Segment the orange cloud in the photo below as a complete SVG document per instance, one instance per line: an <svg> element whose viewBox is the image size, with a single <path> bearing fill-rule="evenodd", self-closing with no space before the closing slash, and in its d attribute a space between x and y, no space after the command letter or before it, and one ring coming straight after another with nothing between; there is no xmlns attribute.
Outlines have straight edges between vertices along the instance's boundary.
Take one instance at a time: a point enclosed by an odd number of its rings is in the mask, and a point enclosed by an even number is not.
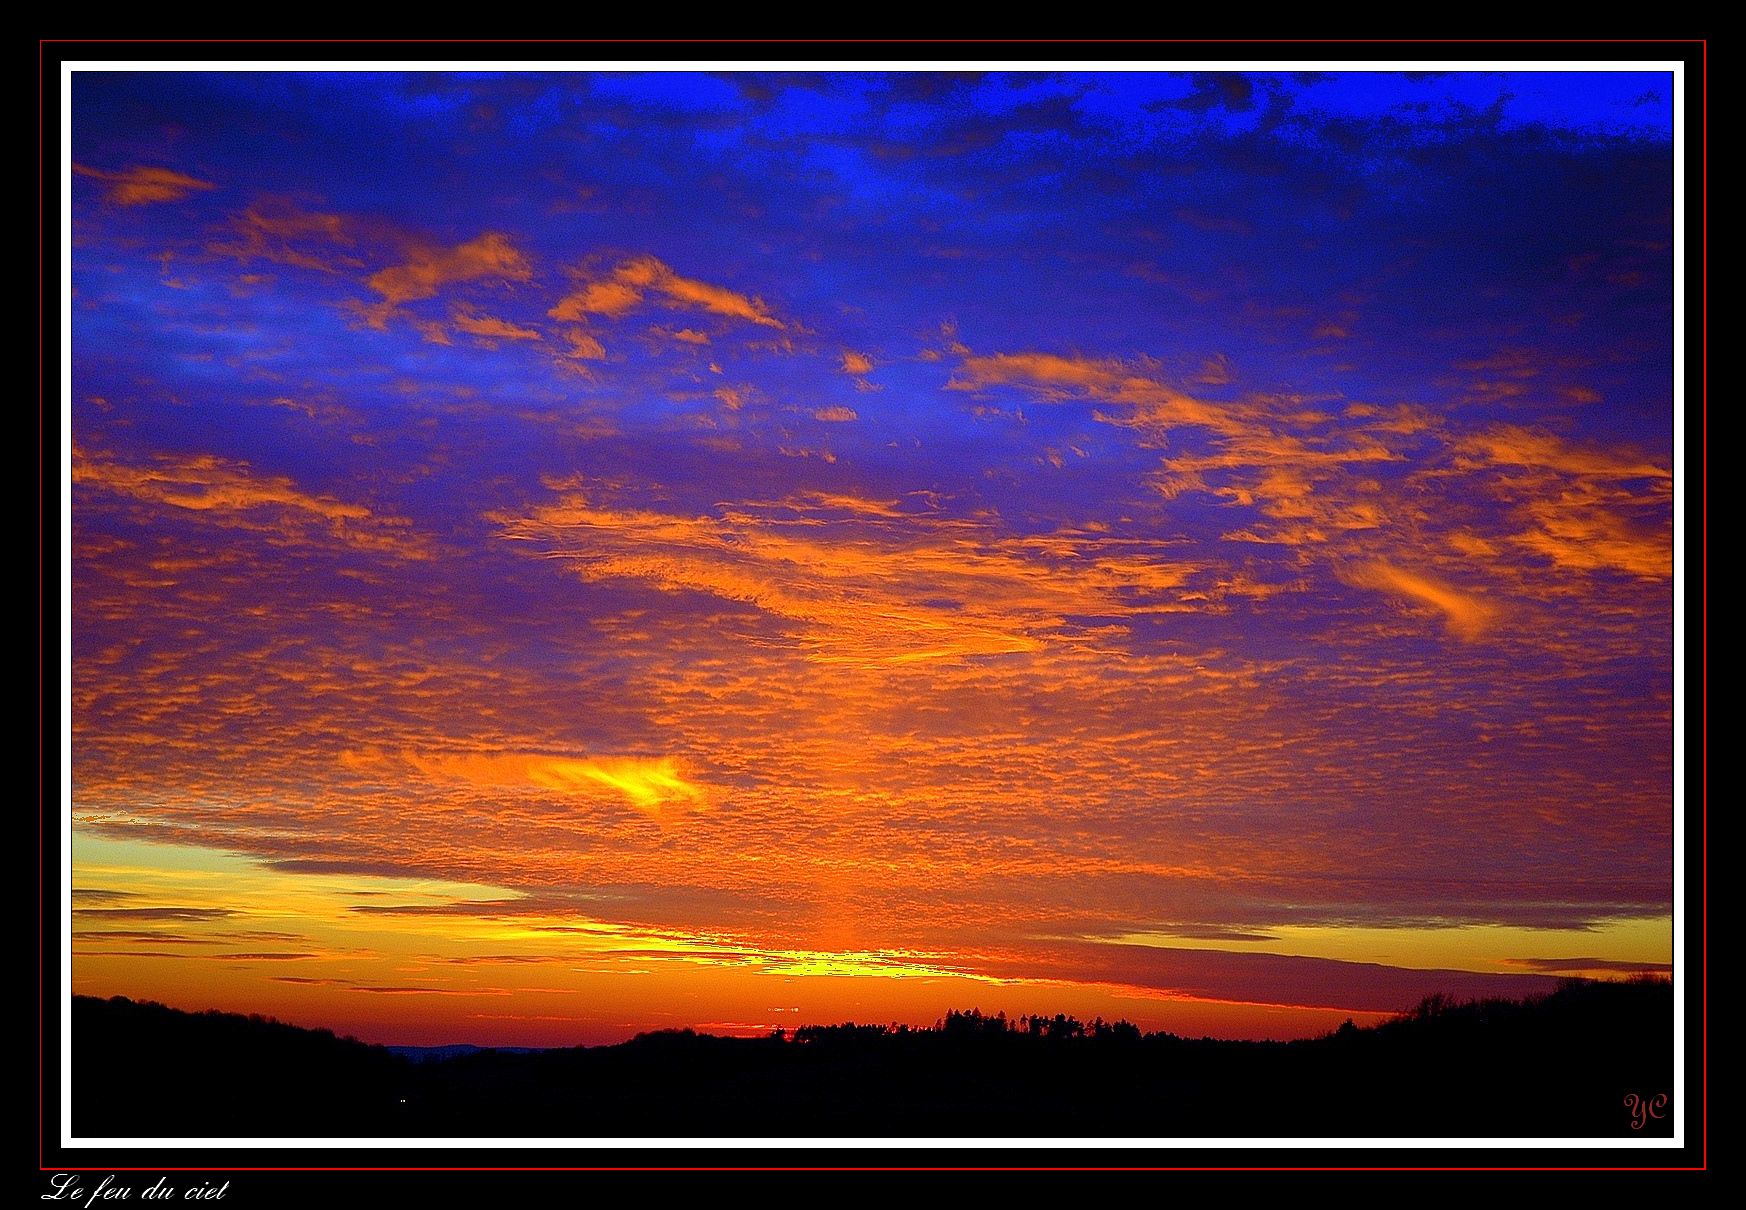
<svg viewBox="0 0 1746 1210"><path fill-rule="evenodd" d="M806 512L815 509L836 510L876 517L899 519L910 515L898 509L896 500L871 500L856 496L810 490L797 493L792 503L804 505Z"/></svg>
<svg viewBox="0 0 1746 1210"><path fill-rule="evenodd" d="M169 461L148 467L130 466L87 456L76 449L72 471L73 482L96 486L176 507L198 511L236 511L273 506L308 512L335 522L369 517L368 508L300 491L285 477L255 477L245 463L229 463L210 454Z"/></svg>
<svg viewBox="0 0 1746 1210"><path fill-rule="evenodd" d="M404 518L379 516L363 505L302 491L288 477L257 474L248 464L206 455L178 458L160 458L149 465L129 465L74 449L71 480L76 484L206 516L221 523L274 533L284 540L306 539L310 523L321 522L332 536L346 543L403 558L431 558L427 543L412 533Z"/></svg>
<svg viewBox="0 0 1746 1210"><path fill-rule="evenodd" d="M1456 444L1457 453L1469 464L1541 467L1575 475L1619 479L1643 478L1672 479L1670 470L1645 460L1615 455L1604 450L1576 446L1552 434L1518 426L1501 425L1481 433L1463 437Z"/></svg>
<svg viewBox="0 0 1746 1210"><path fill-rule="evenodd" d="M536 789L567 795L592 795L604 787L628 799L633 806L649 812L671 803L707 805L706 788L685 778L675 758L607 757L581 758L518 753L406 754L404 762L425 775L483 787ZM369 765L373 758L347 753L351 765Z"/></svg>
<svg viewBox="0 0 1746 1210"><path fill-rule="evenodd" d="M642 290L618 281L608 280L590 283L583 289L565 297L547 313L550 317L558 320L572 322L585 320L586 315L595 314L616 317L640 305L644 296Z"/></svg>
<svg viewBox="0 0 1746 1210"><path fill-rule="evenodd" d="M564 330L564 336L569 348L569 355L580 360L604 360L607 352L598 340L582 329L573 327Z"/></svg>
<svg viewBox="0 0 1746 1210"><path fill-rule="evenodd" d="M946 389L980 391L996 386L1022 387L1047 403L1085 397L1122 406L1121 414L1096 416L1099 420L1128 427L1161 428L1190 424L1223 433L1240 434L1250 432L1233 405L1220 405L1192 398L1118 359L1070 357L1047 353L1030 352L965 357Z"/></svg>
<svg viewBox="0 0 1746 1210"><path fill-rule="evenodd" d="M381 327L395 310L405 303L430 298L446 285L478 280L527 281L533 276L530 264L505 236L497 233L486 233L471 241L448 249L430 248L414 249L406 263L381 270L368 278L366 284L384 300L368 310L367 316L372 326Z"/></svg>
<svg viewBox="0 0 1746 1210"><path fill-rule="evenodd" d="M1672 546L1670 529L1658 531L1637 525L1609 510L1588 494L1572 490L1552 499L1532 501L1525 508L1537 527L1512 538L1515 543L1547 558L1560 568L1583 571L1616 570L1641 579L1667 579L1672 577Z"/></svg>
<svg viewBox="0 0 1746 1210"><path fill-rule="evenodd" d="M858 376L870 373L874 367L873 361L866 355L849 350L845 350L842 357L842 369L845 373Z"/></svg>
<svg viewBox="0 0 1746 1210"><path fill-rule="evenodd" d="M1497 546L1481 536L1457 530L1447 535L1446 540L1449 544L1465 554L1476 557L1496 557L1500 552Z"/></svg>
<svg viewBox="0 0 1746 1210"><path fill-rule="evenodd" d="M75 164L72 169L76 173L106 182L109 186L105 194L106 201L124 206L183 200L193 192L215 189L214 184L166 168L145 166L134 166L120 172L108 172Z"/></svg>
<svg viewBox="0 0 1746 1210"><path fill-rule="evenodd" d="M520 326L498 318L474 313L464 308L456 308L451 316L455 326L464 332L487 339L542 340L541 334L536 330Z"/></svg>
<svg viewBox="0 0 1746 1210"><path fill-rule="evenodd" d="M547 313L554 319L576 322L593 313L615 318L643 304L651 294L665 300L669 305L698 308L704 311L778 329L786 327L760 299L721 286L681 276L658 258L645 255L620 264L605 278L589 282L583 288L564 297Z"/></svg>
<svg viewBox="0 0 1746 1210"><path fill-rule="evenodd" d="M1184 607L1177 594L1195 568L1108 546L1101 539L1064 535L1001 538L983 526L896 512L888 503L817 493L802 494L773 505L743 505L714 516L691 516L605 507L572 490L526 515L490 514L507 539L549 548L586 580L637 580L667 591L694 591L753 606L795 629L816 661L870 666L1042 651L1074 626L1066 619L1078 616L1128 616ZM828 523L819 512L852 514Z"/></svg>
<svg viewBox="0 0 1746 1210"><path fill-rule="evenodd" d="M761 300L703 282L673 275L668 271L650 283L653 288L675 300L695 305L714 313L747 320L756 324L782 329L785 325L770 314Z"/></svg>
<svg viewBox="0 0 1746 1210"><path fill-rule="evenodd" d="M1233 372L1230 358L1221 352L1205 360L1196 381L1209 385L1227 385L1233 381Z"/></svg>
<svg viewBox="0 0 1746 1210"><path fill-rule="evenodd" d="M328 273L336 272L340 267L355 267L363 263L354 256L333 254L328 248L355 246L357 222L343 214L306 211L287 201L266 198L229 220L239 239L233 243L216 242L208 246L210 252L243 261L265 260Z"/></svg>
<svg viewBox="0 0 1746 1210"><path fill-rule="evenodd" d="M1499 617L1498 609L1476 596L1461 592L1430 578L1381 561L1376 561L1346 570L1345 579L1355 586L1384 591L1428 605L1441 613L1450 632L1465 641L1474 641L1482 637Z"/></svg>
<svg viewBox="0 0 1746 1210"><path fill-rule="evenodd" d="M1043 388L1066 388L1110 394L1134 387L1146 388L1157 384L1127 372L1118 360L1073 358L1045 353L1020 353L966 357L948 387L952 389L979 389L993 385L1024 385Z"/></svg>
<svg viewBox="0 0 1746 1210"><path fill-rule="evenodd" d="M1670 470L1633 452L1578 445L1541 430L1503 425L1457 439L1455 466L1468 472L1507 468L1514 473L1493 477L1492 491L1515 504L1514 519L1528 528L1509 536L1508 542L1547 559L1560 570L1582 572L1613 570L1644 580L1665 579L1672 575L1672 538L1668 509L1672 484Z"/></svg>
<svg viewBox="0 0 1746 1210"><path fill-rule="evenodd" d="M833 406L820 409L814 412L815 419L827 422L850 422L858 419L858 413L852 409L845 406Z"/></svg>

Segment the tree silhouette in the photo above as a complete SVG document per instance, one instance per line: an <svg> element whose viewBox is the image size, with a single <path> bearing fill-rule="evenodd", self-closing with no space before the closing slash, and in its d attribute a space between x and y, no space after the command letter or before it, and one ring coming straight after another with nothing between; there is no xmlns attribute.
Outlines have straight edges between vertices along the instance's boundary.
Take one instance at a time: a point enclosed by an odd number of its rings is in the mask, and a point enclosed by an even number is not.
<svg viewBox="0 0 1746 1210"><path fill-rule="evenodd" d="M653 1030L620 1045L519 1053L487 1050L424 1057L422 1062L324 1030L299 1029L261 1016L179 1012L154 1003L73 998L73 1114L78 1134L306 1137L336 1135L693 1136L733 1130L766 1135L1253 1136L1613 1136L1671 1132L1678 1105L1632 1132L1626 1096L1642 1104L1672 1090L1672 990L1666 979L1568 983L1544 998L1461 1002L1437 995L1374 1027L1347 1021L1323 1037L1295 1042L1229 1042L1144 1032L1128 1021L951 1009L930 1028L868 1023L811 1024L754 1038L723 1038L684 1029Z"/></svg>

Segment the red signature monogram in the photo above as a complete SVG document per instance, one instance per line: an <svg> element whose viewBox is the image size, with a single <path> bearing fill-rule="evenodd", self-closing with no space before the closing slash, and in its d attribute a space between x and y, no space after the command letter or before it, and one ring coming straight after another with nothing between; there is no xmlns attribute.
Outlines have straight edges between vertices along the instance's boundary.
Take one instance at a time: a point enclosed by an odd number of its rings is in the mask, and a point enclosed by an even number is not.
<svg viewBox="0 0 1746 1210"><path fill-rule="evenodd" d="M1669 1100L1668 1093L1659 1093L1651 1099L1645 1099L1634 1093L1628 1093L1623 1102L1632 1114L1631 1130L1641 1130L1649 1119L1662 1120L1665 1116L1664 1112Z"/></svg>

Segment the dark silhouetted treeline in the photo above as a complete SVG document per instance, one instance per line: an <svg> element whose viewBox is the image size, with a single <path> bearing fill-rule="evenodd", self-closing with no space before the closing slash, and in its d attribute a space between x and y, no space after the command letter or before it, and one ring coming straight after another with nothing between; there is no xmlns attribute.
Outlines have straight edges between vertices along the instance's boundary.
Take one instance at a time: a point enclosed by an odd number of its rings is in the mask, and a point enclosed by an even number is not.
<svg viewBox="0 0 1746 1210"><path fill-rule="evenodd" d="M1672 1096L1672 984L1642 979L1625 982L1568 982L1548 997L1454 1003L1439 996L1375 1028L1345 1026L1322 1038L1287 1043L1222 1041L1143 1033L1130 1023L952 1012L931 1028L853 1024L805 1027L764 1038L726 1038L679 1030L645 1034L621 1045L522 1052L483 1050L415 1061L399 1053L253 1016L181 1012L150 1003L75 997L73 1009L73 1128L76 1136L843 1137L1593 1137L1671 1133L1671 1105L1633 1132L1628 1097Z"/></svg>

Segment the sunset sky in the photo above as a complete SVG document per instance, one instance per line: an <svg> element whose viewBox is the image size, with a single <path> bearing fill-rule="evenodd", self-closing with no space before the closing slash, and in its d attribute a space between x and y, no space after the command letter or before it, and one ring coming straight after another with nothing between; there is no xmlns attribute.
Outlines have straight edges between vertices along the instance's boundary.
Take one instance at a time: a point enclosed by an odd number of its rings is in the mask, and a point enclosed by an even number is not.
<svg viewBox="0 0 1746 1210"><path fill-rule="evenodd" d="M72 989L276 1016L388 1043L594 1044L674 1025L745 1034L814 1021L932 1021L951 1007L1116 1017L1192 1035L1297 1037L1406 1008L1428 992L1528 994L1564 975L1670 970L1673 956L1673 88L1668 73L75 73L72 98Z"/></svg>

